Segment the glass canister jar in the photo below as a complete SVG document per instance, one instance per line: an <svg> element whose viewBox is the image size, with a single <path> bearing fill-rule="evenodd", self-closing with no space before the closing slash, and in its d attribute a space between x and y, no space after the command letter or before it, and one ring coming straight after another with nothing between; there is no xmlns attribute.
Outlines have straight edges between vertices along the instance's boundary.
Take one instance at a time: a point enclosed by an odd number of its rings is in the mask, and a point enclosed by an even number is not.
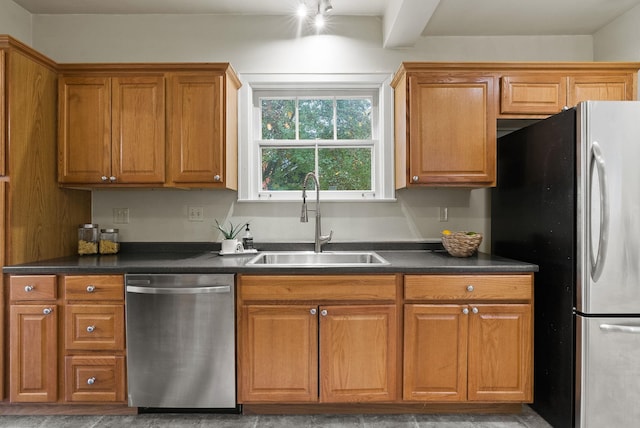
<svg viewBox="0 0 640 428"><path fill-rule="evenodd" d="M78 255L89 255L98 253L98 224L81 224L78 229Z"/></svg>
<svg viewBox="0 0 640 428"><path fill-rule="evenodd" d="M119 250L119 229L107 228L109 229L101 229L99 246L99 250L100 254L116 254Z"/></svg>

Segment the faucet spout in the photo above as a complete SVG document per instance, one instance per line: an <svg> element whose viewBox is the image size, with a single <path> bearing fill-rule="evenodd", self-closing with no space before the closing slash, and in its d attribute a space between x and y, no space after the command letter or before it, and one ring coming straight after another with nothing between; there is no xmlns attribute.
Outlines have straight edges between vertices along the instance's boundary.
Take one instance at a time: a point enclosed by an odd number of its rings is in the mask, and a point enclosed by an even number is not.
<svg viewBox="0 0 640 428"><path fill-rule="evenodd" d="M320 191L318 178L314 172L309 172L305 177L303 184L303 201L301 215L301 222L307 222L308 220L306 201L306 188L308 180L312 178L314 182L316 190L316 205L315 210L316 214L315 219L315 228L314 251L319 254L322 250L322 245L329 242L332 238L333 230L330 231L329 235L322 235L321 226L320 197L319 199Z"/></svg>

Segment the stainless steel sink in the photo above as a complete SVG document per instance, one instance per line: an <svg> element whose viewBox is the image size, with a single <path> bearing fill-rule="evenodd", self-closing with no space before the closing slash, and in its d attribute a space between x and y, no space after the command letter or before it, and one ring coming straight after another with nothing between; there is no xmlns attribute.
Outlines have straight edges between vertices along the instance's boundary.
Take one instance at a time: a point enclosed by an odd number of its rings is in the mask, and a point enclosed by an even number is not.
<svg viewBox="0 0 640 428"><path fill-rule="evenodd" d="M294 251L290 252L262 252L247 262L245 266L268 267L349 267L358 266L387 265L390 263L375 252L369 251L359 252L349 251L323 252L319 253L303 251Z"/></svg>

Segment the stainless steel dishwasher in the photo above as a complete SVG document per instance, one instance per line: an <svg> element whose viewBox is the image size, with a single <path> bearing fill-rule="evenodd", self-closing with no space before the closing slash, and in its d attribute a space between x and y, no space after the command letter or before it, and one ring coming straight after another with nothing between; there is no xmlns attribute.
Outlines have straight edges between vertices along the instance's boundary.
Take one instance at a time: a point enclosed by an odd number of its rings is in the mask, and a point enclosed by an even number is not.
<svg viewBox="0 0 640 428"><path fill-rule="evenodd" d="M126 279L126 314L128 397L129 406L152 408L208 408L215 409L236 408L234 274L127 274Z"/></svg>

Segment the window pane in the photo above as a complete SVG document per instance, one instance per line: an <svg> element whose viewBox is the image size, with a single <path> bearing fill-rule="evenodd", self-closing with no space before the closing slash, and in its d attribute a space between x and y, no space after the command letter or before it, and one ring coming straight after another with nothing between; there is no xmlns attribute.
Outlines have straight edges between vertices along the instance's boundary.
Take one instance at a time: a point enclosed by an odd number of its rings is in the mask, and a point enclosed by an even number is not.
<svg viewBox="0 0 640 428"><path fill-rule="evenodd" d="M311 148L262 148L262 190L301 190L303 183L306 174L315 170L315 149Z"/></svg>
<svg viewBox="0 0 640 428"><path fill-rule="evenodd" d="M298 107L300 116L299 123L299 138L302 140L327 139L334 139L333 132L333 101L329 99L300 99Z"/></svg>
<svg viewBox="0 0 640 428"><path fill-rule="evenodd" d="M336 114L337 122L337 139L355 139L364 140L371 139L372 134L371 115L372 104L371 99L363 98L357 99L341 99L337 100Z"/></svg>
<svg viewBox="0 0 640 428"><path fill-rule="evenodd" d="M266 140L271 139L277 139L290 140L296 138L295 125L295 100L290 99L265 100L264 98L261 102L262 124L262 139Z"/></svg>
<svg viewBox="0 0 640 428"><path fill-rule="evenodd" d="M320 186L321 190L372 190L371 169L371 148L323 148L318 151L319 161Z"/></svg>

